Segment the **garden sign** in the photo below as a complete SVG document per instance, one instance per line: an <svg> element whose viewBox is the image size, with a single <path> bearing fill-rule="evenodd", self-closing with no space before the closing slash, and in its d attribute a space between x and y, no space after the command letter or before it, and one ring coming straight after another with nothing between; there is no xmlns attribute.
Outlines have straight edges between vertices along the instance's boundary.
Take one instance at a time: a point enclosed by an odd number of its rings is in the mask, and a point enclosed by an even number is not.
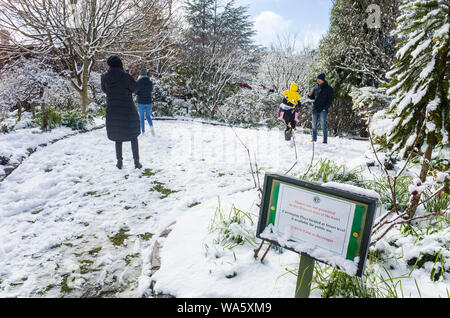
<svg viewBox="0 0 450 318"><path fill-rule="evenodd" d="M265 174L263 197L261 204L259 221L257 231L257 237L264 240L301 254L296 297L307 297L309 294L315 260L325 263L354 276L362 276L367 255L375 212L378 199L355 187L350 187L351 191L343 187L329 187L281 175L271 174Z"/></svg>

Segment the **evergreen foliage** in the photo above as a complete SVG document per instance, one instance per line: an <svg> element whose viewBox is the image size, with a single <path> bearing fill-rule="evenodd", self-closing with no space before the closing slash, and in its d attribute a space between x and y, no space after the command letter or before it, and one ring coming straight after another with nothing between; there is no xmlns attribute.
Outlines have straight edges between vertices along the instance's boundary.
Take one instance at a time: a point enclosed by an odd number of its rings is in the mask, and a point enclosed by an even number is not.
<svg viewBox="0 0 450 318"><path fill-rule="evenodd" d="M404 156L414 145L417 136L421 135L417 145L421 152L426 153L426 159L431 159L431 150L437 145L442 146L448 143L448 133L450 129L449 100L450 58L449 54L450 46L449 32L450 20L450 2L446 0L416 0L412 1L403 1L401 8L402 15L398 18L398 24L394 34L399 37L397 59L388 75L391 79L387 93L394 98L387 113L393 116L394 120L390 129L387 134L387 139L393 151L398 151ZM422 126L426 120L426 126L422 132Z"/></svg>

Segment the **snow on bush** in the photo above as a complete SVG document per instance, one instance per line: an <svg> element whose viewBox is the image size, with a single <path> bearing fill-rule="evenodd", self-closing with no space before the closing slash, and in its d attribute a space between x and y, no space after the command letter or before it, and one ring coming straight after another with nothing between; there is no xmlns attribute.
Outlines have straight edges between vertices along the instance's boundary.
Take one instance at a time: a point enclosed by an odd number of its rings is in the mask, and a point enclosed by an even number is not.
<svg viewBox="0 0 450 318"><path fill-rule="evenodd" d="M264 88L258 85L253 85L252 89L242 88L235 94L225 100L224 104L219 107L221 114L226 118L222 118L232 123L271 123L276 122L278 115L278 109L283 97L280 94L271 92Z"/></svg>
<svg viewBox="0 0 450 318"><path fill-rule="evenodd" d="M4 117L6 112L11 110L19 103L26 103L39 105L44 103L48 105L63 105L67 102L67 98L71 92L70 83L43 61L35 59L27 59L23 57L7 65L0 71L0 114Z"/></svg>

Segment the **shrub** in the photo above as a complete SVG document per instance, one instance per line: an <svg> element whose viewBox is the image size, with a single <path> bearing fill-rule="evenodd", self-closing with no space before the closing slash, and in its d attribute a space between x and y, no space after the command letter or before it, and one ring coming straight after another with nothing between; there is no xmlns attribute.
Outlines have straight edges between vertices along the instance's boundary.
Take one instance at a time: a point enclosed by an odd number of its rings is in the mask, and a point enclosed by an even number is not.
<svg viewBox="0 0 450 318"><path fill-rule="evenodd" d="M213 241L213 243L228 249L232 249L237 246L242 245L247 243L256 248L257 244L256 239L253 232L254 232L252 227L254 223L250 214L237 208L233 205L227 216L220 206L220 199L219 204L215 212L214 218L212 220L209 227L209 232L218 234Z"/></svg>
<svg viewBox="0 0 450 318"><path fill-rule="evenodd" d="M313 167L306 177L307 180L311 181L324 183L333 181L345 183L365 188L365 181L362 177L362 169L353 169L349 170L345 165L339 165L335 162L331 160L327 159L320 159Z"/></svg>
<svg viewBox="0 0 450 318"><path fill-rule="evenodd" d="M80 110L68 110L49 109L47 112L47 127L43 127L43 113L39 111L35 119L36 124L40 125L42 129L51 129L62 126L68 127L73 130L86 131L88 125L92 120L91 118L87 118L83 116Z"/></svg>

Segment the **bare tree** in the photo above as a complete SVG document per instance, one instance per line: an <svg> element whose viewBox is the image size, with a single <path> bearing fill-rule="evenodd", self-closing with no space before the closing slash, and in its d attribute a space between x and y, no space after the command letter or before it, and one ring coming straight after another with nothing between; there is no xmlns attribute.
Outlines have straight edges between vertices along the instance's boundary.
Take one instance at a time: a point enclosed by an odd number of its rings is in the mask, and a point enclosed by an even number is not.
<svg viewBox="0 0 450 318"><path fill-rule="evenodd" d="M57 55L56 60L66 69L71 70L71 82L81 97L82 113L86 115L86 109L89 102L88 97L89 88L88 84L91 71L96 60L100 55L113 54L135 57L140 57L150 54L156 55L164 49L160 39L171 35L163 32L149 32L145 33L148 27L147 23L153 14L160 14L161 10L155 10L160 7L162 2L158 0L60 0L5 0L0 3L0 22L11 34L11 40L15 46L27 52L37 55ZM143 36L139 41L146 41L148 45L136 47L129 44L136 39L136 35ZM169 17L160 21L167 23ZM156 43L156 48L151 44Z"/></svg>
<svg viewBox="0 0 450 318"><path fill-rule="evenodd" d="M277 36L277 41L272 44L268 52L263 53L258 76L261 82L278 92L281 92L288 88L292 82L296 82L299 86L300 91L306 91L308 81L306 77L309 73L314 59L314 51L305 47L299 51L296 44L296 35Z"/></svg>

